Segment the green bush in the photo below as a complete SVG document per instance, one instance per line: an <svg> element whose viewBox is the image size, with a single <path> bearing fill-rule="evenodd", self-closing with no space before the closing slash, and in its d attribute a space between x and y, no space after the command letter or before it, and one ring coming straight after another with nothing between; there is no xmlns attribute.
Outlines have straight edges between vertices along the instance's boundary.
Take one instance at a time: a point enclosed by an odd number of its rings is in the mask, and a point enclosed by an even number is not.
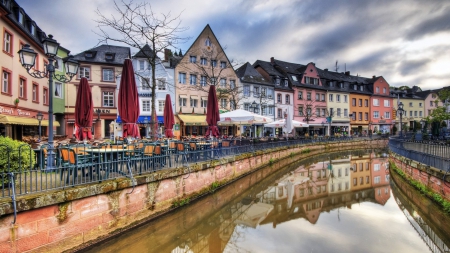
<svg viewBox="0 0 450 253"><path fill-rule="evenodd" d="M29 145L24 142L19 141L6 137L0 136L0 185L10 182L9 177L7 174L9 172L22 172L29 171L33 165L34 152ZM8 156L9 158L9 168L8 165ZM19 149L20 151L20 157L19 154Z"/></svg>

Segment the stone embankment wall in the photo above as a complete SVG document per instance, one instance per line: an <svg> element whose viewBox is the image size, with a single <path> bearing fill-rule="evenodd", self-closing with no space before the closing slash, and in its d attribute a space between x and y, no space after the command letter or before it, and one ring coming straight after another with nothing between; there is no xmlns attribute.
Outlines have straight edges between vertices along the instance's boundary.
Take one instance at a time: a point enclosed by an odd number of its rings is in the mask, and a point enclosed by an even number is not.
<svg viewBox="0 0 450 253"><path fill-rule="evenodd" d="M135 177L138 185L132 190L132 180L125 178L105 181L97 184L84 185L66 189L38 194L22 196L17 199L18 211L16 223L12 224L13 218L13 211L11 201L0 203L0 252L56 252L69 251L82 245L96 241L153 218L160 214L171 210L175 207L187 203L193 199L209 192L213 187L233 181L247 174L269 165L281 168L301 159L323 153L363 148L382 148L387 146L387 140L369 140L334 143L314 143L267 150L196 164L187 169L183 168L166 169Z"/></svg>
<svg viewBox="0 0 450 253"><path fill-rule="evenodd" d="M404 172L407 176L421 183L429 189L434 192L441 195L444 199L450 200L450 183L444 183L444 176L446 172L438 169L401 156L393 152L390 152L390 161L395 164L397 168ZM447 175L446 178L450 180L450 175Z"/></svg>

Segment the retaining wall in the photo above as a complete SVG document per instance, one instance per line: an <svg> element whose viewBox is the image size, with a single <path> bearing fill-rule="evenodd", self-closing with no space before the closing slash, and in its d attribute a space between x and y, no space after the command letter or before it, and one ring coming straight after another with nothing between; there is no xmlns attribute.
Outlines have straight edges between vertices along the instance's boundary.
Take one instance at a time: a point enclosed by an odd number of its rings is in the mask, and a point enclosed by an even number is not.
<svg viewBox="0 0 450 253"><path fill-rule="evenodd" d="M136 177L137 185L132 191L132 181L126 178L110 180L95 184L79 186L72 188L32 195L22 196L17 199L18 213L16 223L12 225L13 219L12 202L0 202L0 252L57 252L68 251L86 243L90 243L151 219L162 213L172 210L174 205L185 203L208 192L213 185L222 184L233 181L246 174L250 173L268 165L273 166L279 169L301 159L322 153L360 148L378 148L387 146L387 140L366 140L335 143L315 143L304 145L295 145L287 147L267 150L192 165L190 172L185 168L179 168L167 169Z"/></svg>

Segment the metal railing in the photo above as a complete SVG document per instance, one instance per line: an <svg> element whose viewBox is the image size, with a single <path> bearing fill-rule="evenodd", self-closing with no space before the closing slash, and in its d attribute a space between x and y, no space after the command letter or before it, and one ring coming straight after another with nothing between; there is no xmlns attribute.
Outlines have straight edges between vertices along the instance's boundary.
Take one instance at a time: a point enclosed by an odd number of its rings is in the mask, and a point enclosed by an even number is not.
<svg viewBox="0 0 450 253"><path fill-rule="evenodd" d="M16 150L0 144L0 153L3 157L0 161L0 198L6 198L51 190L60 189L112 179L127 177L134 181L134 176L170 168L183 168L185 173L190 173L193 165L201 163L230 158L241 154L296 145L310 144L328 142L346 142L360 138L342 138L316 139L301 139L277 141L256 141L242 146L239 140L207 141L194 141L159 143L151 143L139 142L131 144L93 146L84 144L70 145L61 145L54 149L55 159L48 159L55 162L52 166L47 166L48 146L43 145L40 149L33 149L25 143ZM21 152L32 154L28 156L21 156Z"/></svg>

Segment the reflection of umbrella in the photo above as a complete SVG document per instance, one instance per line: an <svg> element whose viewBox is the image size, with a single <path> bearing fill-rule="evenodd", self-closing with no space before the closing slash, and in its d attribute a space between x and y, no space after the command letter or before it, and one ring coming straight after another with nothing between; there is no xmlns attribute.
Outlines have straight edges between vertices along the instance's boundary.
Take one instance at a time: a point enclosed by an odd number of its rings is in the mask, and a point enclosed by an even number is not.
<svg viewBox="0 0 450 253"><path fill-rule="evenodd" d="M165 104L164 111L164 120L165 136L169 138L173 137L173 125L175 124L173 112L172 107L171 99L169 94L166 94Z"/></svg>
<svg viewBox="0 0 450 253"><path fill-rule="evenodd" d="M93 118L93 105L91 89L87 80L85 77L81 78L77 93L75 108L75 127L76 125L75 137L79 140L92 139L92 135L91 130Z"/></svg>
<svg viewBox="0 0 450 253"><path fill-rule="evenodd" d="M294 190L296 185L299 185L308 181L309 181L309 177L299 176L301 175L296 174L289 176L287 179L286 185L287 189L287 206L289 210L292 207L293 199L295 192Z"/></svg>
<svg viewBox="0 0 450 253"><path fill-rule="evenodd" d="M121 77L119 92L118 97L118 106L119 114L123 123L123 137L127 137L128 135L132 137L140 137L139 131L138 127L136 123L139 116L140 109L139 106L138 94L136 85L132 63L130 59L125 59Z"/></svg>
<svg viewBox="0 0 450 253"><path fill-rule="evenodd" d="M207 106L207 110L206 121L208 125L208 129L206 133L206 136L211 136L218 137L219 135L219 131L217 126L217 122L220 120L219 109L216 93L215 85L211 85L209 90Z"/></svg>
<svg viewBox="0 0 450 253"><path fill-rule="evenodd" d="M266 216L272 211L274 207L273 205L259 202L260 203L254 203L249 206L247 205L243 205L239 208L241 213L239 216L235 221L237 224L242 224L249 227L256 228L256 227Z"/></svg>

